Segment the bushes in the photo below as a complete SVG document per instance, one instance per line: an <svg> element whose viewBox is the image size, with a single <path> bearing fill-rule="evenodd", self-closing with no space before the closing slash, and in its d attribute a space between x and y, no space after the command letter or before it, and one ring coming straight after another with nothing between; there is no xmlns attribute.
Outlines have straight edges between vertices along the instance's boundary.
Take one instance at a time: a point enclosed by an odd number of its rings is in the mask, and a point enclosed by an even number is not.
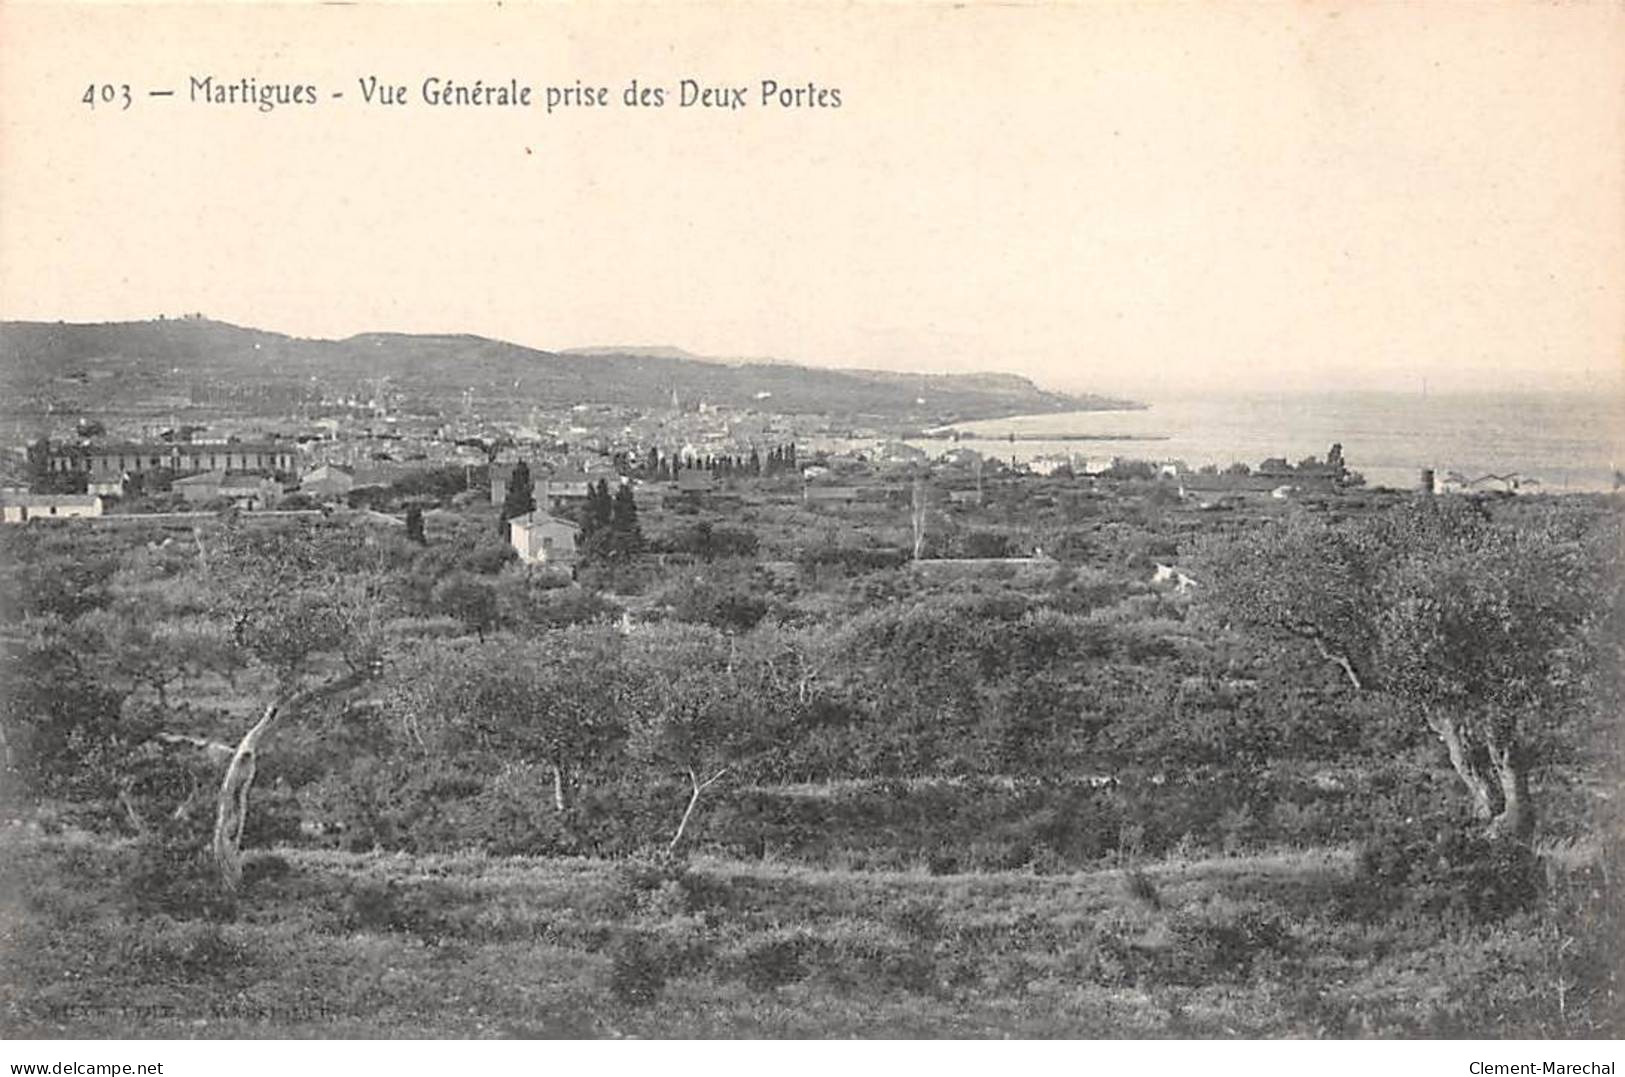
<svg viewBox="0 0 1625 1077"><path fill-rule="evenodd" d="M615 865L611 883L611 914L634 922L617 933L609 946L611 995L621 1002L641 1006L653 1001L670 977L703 969L711 965L716 943L705 910L728 902L728 882L692 872L683 860L660 852L642 851ZM770 955L759 958L763 966L749 975L771 978L778 959Z"/></svg>
<svg viewBox="0 0 1625 1077"><path fill-rule="evenodd" d="M843 864L858 861L899 870L923 864L931 874L1012 870L1028 866L1052 871L1071 870L1098 860L1116 848L1120 814L1111 792L1079 786L1037 786L1013 789L973 781L908 783L895 781L832 789L821 796L744 789L713 805L707 824L705 846L728 855L755 856L766 850L806 863Z"/></svg>
<svg viewBox="0 0 1625 1077"><path fill-rule="evenodd" d="M1123 886L1125 895L1133 902L1153 912L1162 910L1162 901L1160 895L1154 883L1144 871L1137 867L1125 872Z"/></svg>
<svg viewBox="0 0 1625 1077"><path fill-rule="evenodd" d="M180 820L169 819L162 825L140 836L134 844L127 870L127 893L140 912L161 913L179 920L204 919L229 919L235 915L235 898L224 893L207 852L210 830L206 820L184 816Z"/></svg>
<svg viewBox="0 0 1625 1077"><path fill-rule="evenodd" d="M665 985L670 974L670 957L665 947L645 933L628 930L617 937L610 950L610 993L616 1000L629 1005L648 1005L656 999Z"/></svg>
<svg viewBox="0 0 1625 1077"><path fill-rule="evenodd" d="M595 591L577 586L562 586L540 590L532 596L524 611L523 621L534 629L553 629L571 626L609 622L620 613L620 607Z"/></svg>
<svg viewBox="0 0 1625 1077"><path fill-rule="evenodd" d="M1108 986L1190 986L1243 983L1258 977L1279 975L1282 962L1293 959L1298 946L1281 911L1266 905L1225 906L1182 910L1145 924L1145 909L1136 914L1121 913L1098 920L1073 962L1081 977Z"/></svg>
<svg viewBox="0 0 1625 1077"><path fill-rule="evenodd" d="M1563 1034L1615 1038L1625 1034L1625 983L1621 983L1621 969L1625 969L1625 834L1609 834L1595 859L1575 864L1548 863L1546 903L1543 909L1543 933L1548 941L1546 977L1554 989L1557 1021Z"/></svg>
<svg viewBox="0 0 1625 1077"><path fill-rule="evenodd" d="M151 981L177 979L194 982L200 979L241 974L251 963L253 954L230 930L215 922L179 922L159 917L146 923L140 933L122 935L118 940L117 964L129 973Z"/></svg>
<svg viewBox="0 0 1625 1077"><path fill-rule="evenodd" d="M812 972L805 959L817 949L818 940L803 930L781 929L749 940L740 950L734 961L739 976L747 986L756 991L770 991L805 978Z"/></svg>
<svg viewBox="0 0 1625 1077"><path fill-rule="evenodd" d="M264 848L299 840L301 819L299 804L295 793L282 786L267 783L267 787L256 789L253 806L246 819L241 843L244 848Z"/></svg>
<svg viewBox="0 0 1625 1077"><path fill-rule="evenodd" d="M404 885L393 879L364 877L347 880L341 891L338 924L349 931L393 932L412 935L433 943L466 934L474 911L467 903L467 895L452 884L441 880L414 881L411 885Z"/></svg>
<svg viewBox="0 0 1625 1077"><path fill-rule="evenodd" d="M477 761L432 758L404 759L363 758L317 782L307 793L310 813L343 835L342 846L352 851L380 850L415 853L450 852L476 849L491 855L559 855L626 856L662 834L668 835L675 812L680 811L689 791L673 782L610 774L578 789L565 812L556 811L550 795L551 780L544 768L517 768L499 774L477 768Z"/></svg>
<svg viewBox="0 0 1625 1077"><path fill-rule="evenodd" d="M974 777L902 779L720 788L704 802L702 825L691 828L694 850L753 860L769 855L804 864L907 870L923 866L942 874L1022 870L1065 874L1123 858L1242 853L1287 842L1302 847L1351 841L1379 820L1424 819L1429 830L1445 823L1426 788L1349 779L1350 788L1319 789L1305 776L1275 772L1242 777L1208 771L1167 778L1124 769L1113 779L1012 782ZM667 836L690 792L685 783L609 766L573 793L564 812L554 810L546 768L518 768L499 775L471 759L427 758L365 761L335 773L306 789L307 817L341 825L344 848L422 853L477 849L492 855L575 855L622 857ZM837 714L830 729L803 728L804 746L788 746L780 764L811 769L808 760L862 761ZM771 776L784 781L796 771Z"/></svg>
<svg viewBox="0 0 1625 1077"><path fill-rule="evenodd" d="M1259 959L1276 958L1290 952L1291 936L1283 920L1271 910L1243 909L1230 914L1180 913L1171 918L1169 925L1169 945L1156 965L1157 978L1166 983L1194 986L1210 983L1244 981L1252 975Z"/></svg>
<svg viewBox="0 0 1625 1077"><path fill-rule="evenodd" d="M1532 906L1541 893L1543 871L1536 856L1526 847L1512 841L1488 839L1459 828L1449 828L1432 837L1416 834L1414 828L1393 828L1365 842L1360 850L1358 883L1351 897L1359 911L1457 918L1473 923L1496 922Z"/></svg>
<svg viewBox="0 0 1625 1077"><path fill-rule="evenodd" d="M653 851L644 851L633 855L615 865L613 877L613 895L625 914L629 914L652 907L666 914L689 912L685 888L693 879L685 863L680 858Z"/></svg>
<svg viewBox="0 0 1625 1077"><path fill-rule="evenodd" d="M806 546L798 550L795 557L796 562L803 570L803 576L816 575L816 569L821 566L837 566L849 572L865 572L895 570L908 563L911 558L910 551L897 547L867 547L841 546L832 542Z"/></svg>
<svg viewBox="0 0 1625 1077"><path fill-rule="evenodd" d="M715 526L709 521L700 521L692 525L676 528L654 538L650 545L652 550L659 553L689 554L710 561L716 558L754 558L759 545L759 537L750 530Z"/></svg>
<svg viewBox="0 0 1625 1077"><path fill-rule="evenodd" d="M670 608L672 616L679 621L707 625L731 632L747 632L768 613L768 603L762 596L752 593L736 580L695 578L683 580L663 590L658 597L659 601Z"/></svg>

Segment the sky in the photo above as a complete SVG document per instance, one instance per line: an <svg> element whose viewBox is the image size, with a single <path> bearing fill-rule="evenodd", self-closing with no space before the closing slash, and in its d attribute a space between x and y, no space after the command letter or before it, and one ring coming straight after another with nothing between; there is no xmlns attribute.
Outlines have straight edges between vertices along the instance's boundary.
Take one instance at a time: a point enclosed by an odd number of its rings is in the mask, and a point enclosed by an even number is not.
<svg viewBox="0 0 1625 1077"><path fill-rule="evenodd" d="M301 336L339 337L372 330L476 333L545 348L611 344L673 345L701 354L907 370L1014 371L1050 388L1144 394L1342 388L1417 391L1549 386L1618 393L1625 364L1625 9L1616 3L892 4L265 6L0 5L0 316L39 320L118 321L186 311ZM613 108L434 108L418 96L429 78L609 87ZM319 103L272 110L191 101L191 78L315 85ZM841 108L761 108L761 80L840 89ZM677 108L681 79L748 88L746 109ZM358 90L365 76L409 87L407 106L367 105ZM619 95L630 80L667 89L666 108L624 108ZM132 107L82 102L87 87L129 83Z"/></svg>

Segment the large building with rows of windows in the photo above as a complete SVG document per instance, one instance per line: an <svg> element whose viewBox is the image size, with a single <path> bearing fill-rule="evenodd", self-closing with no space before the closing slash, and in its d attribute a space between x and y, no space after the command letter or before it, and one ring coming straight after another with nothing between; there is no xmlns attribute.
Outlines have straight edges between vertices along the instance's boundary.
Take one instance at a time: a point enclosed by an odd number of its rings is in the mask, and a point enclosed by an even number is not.
<svg viewBox="0 0 1625 1077"><path fill-rule="evenodd" d="M298 451L292 444L270 442L160 443L117 443L85 445L54 445L49 449L48 466L51 472L80 472L88 474L92 480L116 478L125 474L136 476L162 470L182 475L216 471L253 471L284 477L298 472Z"/></svg>

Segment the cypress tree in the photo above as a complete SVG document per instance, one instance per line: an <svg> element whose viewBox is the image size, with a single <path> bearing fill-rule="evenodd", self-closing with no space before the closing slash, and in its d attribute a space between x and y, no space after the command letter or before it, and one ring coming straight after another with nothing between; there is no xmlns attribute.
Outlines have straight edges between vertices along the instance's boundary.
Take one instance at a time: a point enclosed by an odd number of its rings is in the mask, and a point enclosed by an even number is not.
<svg viewBox="0 0 1625 1077"><path fill-rule="evenodd" d="M508 531L506 521L532 512L535 508L532 478L527 464L522 461L516 464L509 480L503 504L499 516L499 531L506 537Z"/></svg>
<svg viewBox="0 0 1625 1077"><path fill-rule="evenodd" d="M589 502L589 508L594 518L594 530L606 529L611 526L613 515L613 507L607 484L607 479L600 479L596 485L593 496Z"/></svg>
<svg viewBox="0 0 1625 1077"><path fill-rule="evenodd" d="M614 495L612 507L611 526L613 548L618 555L629 555L641 551L643 539L632 487L628 484L620 487Z"/></svg>

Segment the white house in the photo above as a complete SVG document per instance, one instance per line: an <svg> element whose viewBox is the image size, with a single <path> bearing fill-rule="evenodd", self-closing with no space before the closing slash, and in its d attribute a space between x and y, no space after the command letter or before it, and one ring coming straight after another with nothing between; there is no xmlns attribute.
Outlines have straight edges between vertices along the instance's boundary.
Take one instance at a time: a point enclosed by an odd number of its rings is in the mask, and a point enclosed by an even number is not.
<svg viewBox="0 0 1625 1077"><path fill-rule="evenodd" d="M324 464L306 473L300 483L299 491L319 500L342 499L356 486L356 480L354 475L342 468L331 464Z"/></svg>
<svg viewBox="0 0 1625 1077"><path fill-rule="evenodd" d="M1489 474L1470 478L1457 471L1450 471L1441 476L1435 474L1433 492L1437 494L1468 493L1487 491L1499 491L1507 493L1520 493L1525 486L1539 487L1540 483L1538 479L1524 477L1516 473L1502 474Z"/></svg>
<svg viewBox="0 0 1625 1077"><path fill-rule="evenodd" d="M0 498L0 520L6 523L21 523L36 519L56 519L82 517L97 517L103 515L103 502L101 496L89 495L67 495L7 494Z"/></svg>
<svg viewBox="0 0 1625 1077"><path fill-rule="evenodd" d="M124 498L129 494L131 479L129 473L123 473L115 477L103 478L93 478L87 484L87 494L105 497Z"/></svg>
<svg viewBox="0 0 1625 1077"><path fill-rule="evenodd" d="M552 506L555 502L572 501L585 501L590 497L597 482L588 479L572 480L549 479L544 477L535 480L533 484L533 500L537 506ZM607 484L612 494L619 483L618 475L615 482Z"/></svg>
<svg viewBox="0 0 1625 1077"><path fill-rule="evenodd" d="M580 529L575 523L552 516L538 510L509 520L510 541L522 561L528 564L568 567L575 562L577 554L577 538Z"/></svg>
<svg viewBox="0 0 1625 1077"><path fill-rule="evenodd" d="M1027 462L1026 469L1032 474L1045 477L1052 476L1064 467L1069 468L1073 465L1071 455L1059 454L1038 455Z"/></svg>

